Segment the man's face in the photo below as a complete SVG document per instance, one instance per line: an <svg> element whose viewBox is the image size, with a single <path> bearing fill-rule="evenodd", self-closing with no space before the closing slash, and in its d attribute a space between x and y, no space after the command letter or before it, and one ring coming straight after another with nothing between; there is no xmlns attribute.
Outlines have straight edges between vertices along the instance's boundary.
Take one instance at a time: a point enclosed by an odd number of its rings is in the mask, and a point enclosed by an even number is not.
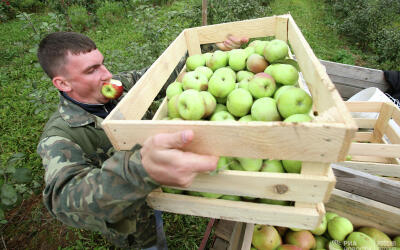
<svg viewBox="0 0 400 250"><path fill-rule="evenodd" d="M63 75L70 87L70 91L65 92L72 98L80 102L94 104L107 103L109 100L102 95L101 90L103 83L107 82L111 79L112 75L103 64L104 58L100 51L96 49L88 53L83 53L76 55L69 53L66 58L66 63L64 66Z"/></svg>

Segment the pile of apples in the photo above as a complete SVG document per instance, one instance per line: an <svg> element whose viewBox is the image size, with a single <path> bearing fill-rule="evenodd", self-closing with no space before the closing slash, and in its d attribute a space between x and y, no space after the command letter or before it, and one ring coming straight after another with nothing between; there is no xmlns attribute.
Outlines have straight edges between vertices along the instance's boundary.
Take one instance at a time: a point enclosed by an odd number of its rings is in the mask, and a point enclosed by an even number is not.
<svg viewBox="0 0 400 250"><path fill-rule="evenodd" d="M198 54L189 56L186 61L186 72L180 75L177 80L169 85L166 90L166 94L168 101L168 120L199 120L245 122L267 122L271 121L294 122L310 122L313 118L309 115L313 102L311 96L304 90L298 87L299 73L297 63L289 57L289 47L285 41L275 39L270 41L255 40L242 49L234 49L228 52L219 50L212 53ZM224 169L248 171L259 171L285 173L301 173L301 162L293 160L258 159L237 157L227 157L221 156L218 165L218 169ZM223 195L203 193L204 196L218 198Z"/></svg>
<svg viewBox="0 0 400 250"><path fill-rule="evenodd" d="M298 250L317 249L340 250L344 249L365 250L371 250L388 249L395 250L400 248L400 236L397 236L392 239L387 235L378 229L371 227L361 227L355 230L352 223L346 218L332 212L327 212L324 217L320 225L315 230L303 230L294 228L276 227L265 225L255 225L252 240L252 246L251 250Z"/></svg>

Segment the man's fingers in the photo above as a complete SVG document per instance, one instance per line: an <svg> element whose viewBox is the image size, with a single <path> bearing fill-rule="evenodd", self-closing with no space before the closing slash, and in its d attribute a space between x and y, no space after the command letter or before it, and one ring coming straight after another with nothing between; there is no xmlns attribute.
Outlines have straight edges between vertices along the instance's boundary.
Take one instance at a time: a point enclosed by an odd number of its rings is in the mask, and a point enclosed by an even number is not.
<svg viewBox="0 0 400 250"><path fill-rule="evenodd" d="M229 48L227 48L223 42L219 42L221 43L216 43L216 45L219 49L223 51L227 51L231 49Z"/></svg>
<svg viewBox="0 0 400 250"><path fill-rule="evenodd" d="M185 130L180 132L172 133L158 134L152 137L152 142L153 146L160 148L176 149L180 149L182 148L193 140L194 134L192 130Z"/></svg>
<svg viewBox="0 0 400 250"><path fill-rule="evenodd" d="M247 43L249 42L249 38L245 37L242 37L240 41L242 44Z"/></svg>
<svg viewBox="0 0 400 250"><path fill-rule="evenodd" d="M194 153L188 152L183 152L182 157L181 156L179 160L177 160L177 164L184 166L190 167L193 172L203 172L212 171L216 169L219 158L220 157L208 155L202 155Z"/></svg>

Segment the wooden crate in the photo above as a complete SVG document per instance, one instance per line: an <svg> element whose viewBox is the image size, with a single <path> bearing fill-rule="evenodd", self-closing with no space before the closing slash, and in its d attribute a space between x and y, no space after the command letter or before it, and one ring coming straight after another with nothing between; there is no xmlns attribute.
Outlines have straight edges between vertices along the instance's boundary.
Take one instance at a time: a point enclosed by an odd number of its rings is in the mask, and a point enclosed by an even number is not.
<svg viewBox="0 0 400 250"><path fill-rule="evenodd" d="M318 225L325 211L323 203L327 201L335 184L335 178L329 163L344 160L357 127L339 94L290 15L283 15L229 23L186 29L175 39L104 121L102 125L114 147L118 150L129 150L137 143L141 144L149 137L158 133L168 133L180 131L184 129L193 129L196 138L185 150L206 154L225 156L297 160L303 161L302 174L285 174L235 171L222 171L217 175L199 174L187 190L295 201L295 206L289 207L238 201L230 201L164 193L159 190L152 192L147 199L148 204L156 209L171 212L254 223L258 222L282 226L313 228ZM233 122L183 121L159 120L167 115L166 101L161 106L153 120L140 120L180 60L187 52L191 55L201 53L200 45L223 41L228 34L253 38L273 36L284 41L288 41L301 69L302 74L313 97L316 120L311 123L254 122L244 123Z"/></svg>

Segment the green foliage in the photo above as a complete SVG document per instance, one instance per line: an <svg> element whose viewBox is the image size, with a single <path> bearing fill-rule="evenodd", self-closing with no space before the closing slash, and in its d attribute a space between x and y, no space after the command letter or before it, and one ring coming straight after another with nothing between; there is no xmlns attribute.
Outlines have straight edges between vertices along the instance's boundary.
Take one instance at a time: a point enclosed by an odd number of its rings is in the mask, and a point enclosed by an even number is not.
<svg viewBox="0 0 400 250"><path fill-rule="evenodd" d="M72 29L76 31L83 31L89 28L90 24L90 18L86 9L84 6L74 5L73 5L68 8L67 13L71 23Z"/></svg>
<svg viewBox="0 0 400 250"><path fill-rule="evenodd" d="M247 0L249 1L237 0L224 1L214 0L209 0L208 3L209 23L212 24L222 23L236 21L240 20L251 19L265 16L265 8L263 5L264 1L258 0Z"/></svg>
<svg viewBox="0 0 400 250"><path fill-rule="evenodd" d="M106 1L101 4L101 6L96 10L96 15L98 22L102 24L102 25L111 24L118 22L123 16L125 14L125 10L124 7L121 2L114 2Z"/></svg>

